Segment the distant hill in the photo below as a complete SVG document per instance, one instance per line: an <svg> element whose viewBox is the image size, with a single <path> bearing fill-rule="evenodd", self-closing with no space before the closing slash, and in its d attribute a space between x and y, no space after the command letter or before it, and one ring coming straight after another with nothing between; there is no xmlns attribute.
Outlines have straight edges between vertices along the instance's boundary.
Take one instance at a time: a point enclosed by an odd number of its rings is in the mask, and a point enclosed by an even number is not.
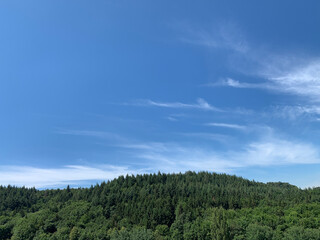
<svg viewBox="0 0 320 240"><path fill-rule="evenodd" d="M0 239L117 239L248 239L320 239L320 193L319 188L303 190L287 183L261 183L229 175L204 172L187 172L183 174L151 174L132 176L122 176L109 182L104 182L98 185L87 188L55 190L38 190L9 186L0 188Z"/></svg>

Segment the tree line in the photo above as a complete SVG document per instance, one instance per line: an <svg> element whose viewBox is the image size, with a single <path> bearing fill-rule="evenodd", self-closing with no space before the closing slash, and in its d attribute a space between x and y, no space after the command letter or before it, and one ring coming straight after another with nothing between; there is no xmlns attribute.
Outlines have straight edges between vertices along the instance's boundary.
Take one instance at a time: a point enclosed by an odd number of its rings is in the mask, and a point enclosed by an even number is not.
<svg viewBox="0 0 320 240"><path fill-rule="evenodd" d="M175 174L150 174L130 176L121 176L114 180L95 185L89 188L45 190L10 186L0 186L0 240L9 239L42 239L77 239L82 240L99 239L103 240L130 239L152 239L156 240L175 239L215 239L219 240L240 239L280 239L304 239L308 240L320 239L320 189L316 188L303 190L287 183L261 183L230 175L205 172L190 172Z"/></svg>

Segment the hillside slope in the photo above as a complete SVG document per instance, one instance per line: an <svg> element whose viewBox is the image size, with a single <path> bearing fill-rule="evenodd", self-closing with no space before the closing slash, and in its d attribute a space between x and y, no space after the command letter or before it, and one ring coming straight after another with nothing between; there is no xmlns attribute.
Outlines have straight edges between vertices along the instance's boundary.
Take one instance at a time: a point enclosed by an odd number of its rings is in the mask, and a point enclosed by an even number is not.
<svg viewBox="0 0 320 240"><path fill-rule="evenodd" d="M0 187L0 239L141 239L320 239L320 192L317 188L303 190L286 183L260 183L229 175L204 172L188 172L184 174L157 174L120 177L112 181L99 184L90 188L55 190L40 190L12 187ZM299 238L290 238L297 235Z"/></svg>

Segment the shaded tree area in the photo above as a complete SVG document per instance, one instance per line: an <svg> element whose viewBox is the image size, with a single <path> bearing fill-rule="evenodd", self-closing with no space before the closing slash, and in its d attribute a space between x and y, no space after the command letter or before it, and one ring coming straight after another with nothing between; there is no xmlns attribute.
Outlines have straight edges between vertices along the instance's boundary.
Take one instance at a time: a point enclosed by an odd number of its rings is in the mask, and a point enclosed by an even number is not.
<svg viewBox="0 0 320 240"><path fill-rule="evenodd" d="M229 175L204 172L188 172L184 174L149 174L133 176L121 176L115 180L87 188L55 190L40 190L9 186L0 188L0 240L9 239L107 239L152 239L156 240L175 239L215 239L219 240L242 239L320 239L320 192L319 188L303 190L286 183L260 183Z"/></svg>

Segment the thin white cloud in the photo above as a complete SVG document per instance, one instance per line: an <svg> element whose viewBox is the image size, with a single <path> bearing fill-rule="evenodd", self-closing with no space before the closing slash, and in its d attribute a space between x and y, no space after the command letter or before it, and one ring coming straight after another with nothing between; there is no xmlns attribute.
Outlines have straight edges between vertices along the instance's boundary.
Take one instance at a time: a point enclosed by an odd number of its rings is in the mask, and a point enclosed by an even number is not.
<svg viewBox="0 0 320 240"><path fill-rule="evenodd" d="M236 88L252 88L269 89L273 89L276 87L268 83L253 83L241 82L237 80L235 80L231 78L227 78L220 81L212 83L206 84L204 85L207 86L211 87L224 86Z"/></svg>
<svg viewBox="0 0 320 240"><path fill-rule="evenodd" d="M209 111L223 111L211 105L203 99L202 98L198 98L196 103L192 104L187 103L175 102L160 102L149 100L142 101L135 105L146 106L152 106L166 108L188 109L195 109Z"/></svg>
<svg viewBox="0 0 320 240"><path fill-rule="evenodd" d="M209 123L205 124L208 126L219 127L228 128L241 130L245 130L247 127L243 125L234 124L224 123L219 123L211 122L213 123Z"/></svg>
<svg viewBox="0 0 320 240"><path fill-rule="evenodd" d="M240 159L241 159L244 166L252 166L256 165L261 166L284 165L299 164L311 164L320 163L320 159L319 152L313 145L302 142L294 142L286 140L273 138L266 141L263 141L251 143L246 147L244 152L239 155Z"/></svg>
<svg viewBox="0 0 320 240"><path fill-rule="evenodd" d="M64 129L66 130L62 130L56 131L56 133L66 135L84 136L97 137L102 137L102 138L106 137L115 136L114 134L108 132L100 131L81 130L72 130Z"/></svg>
<svg viewBox="0 0 320 240"><path fill-rule="evenodd" d="M63 129L56 131L56 133L64 135L82 136L87 137L91 137L109 139L121 141L125 141L126 139L120 135L109 132L103 131L82 130L74 130L66 129Z"/></svg>
<svg viewBox="0 0 320 240"><path fill-rule="evenodd" d="M178 120L179 119L169 116L167 117L166 118L166 119L173 122L177 122Z"/></svg>
<svg viewBox="0 0 320 240"><path fill-rule="evenodd" d="M166 145L166 144L159 142L151 142L147 143L142 143L130 144L126 144L116 145L119 147L132 149L143 150L159 151L163 151L162 152L169 150L168 149Z"/></svg>
<svg viewBox="0 0 320 240"><path fill-rule="evenodd" d="M300 105L296 105L298 106L276 106L271 108L272 114L272 116L274 116L287 119L294 120L300 117L302 117L311 120L316 120L319 118L320 114L320 106L316 105L304 105L306 106ZM266 115L270 115L269 111Z"/></svg>
<svg viewBox="0 0 320 240"><path fill-rule="evenodd" d="M313 60L305 59L305 63L302 65L300 64L301 60L292 61L291 63L287 63L284 68L279 62L283 60L279 56L277 60L276 58L270 63L265 63L261 60L260 64L262 68L256 73L258 77L263 78L269 82L265 83L250 83L242 82L228 78L222 81L214 83L207 84L207 86L226 86L236 88L256 88L269 90L277 92L281 92L305 97L306 98L313 101L318 102L320 101L320 60Z"/></svg>
<svg viewBox="0 0 320 240"><path fill-rule="evenodd" d="M270 166L320 163L320 155L318 149L311 144L299 141L290 141L271 134L271 136L269 131L265 132L263 140L255 141L245 144L245 146L238 150L233 150L221 152L213 150L215 148L208 148L182 145L171 143L162 143L157 145L145 143L143 149L139 146L130 146L136 149L136 157L148 160L149 168L166 172L176 172L192 170L197 171L204 171L202 170L232 173L241 168L260 166Z"/></svg>
<svg viewBox="0 0 320 240"><path fill-rule="evenodd" d="M0 175L0 185L11 185L31 187L41 188L50 187L67 186L70 182L85 181L97 181L110 180L115 178L121 175L132 174L137 174L139 171L132 170L127 167L121 166L106 165L102 166L94 167L75 165L71 165L58 168L39 168L24 166L1 166Z"/></svg>
<svg viewBox="0 0 320 240"><path fill-rule="evenodd" d="M186 114L179 113L175 114L171 114L165 118L168 120L174 122L180 121L182 118L186 118L187 116Z"/></svg>
<svg viewBox="0 0 320 240"><path fill-rule="evenodd" d="M173 143L144 143L118 146L132 149L134 154L135 159L140 159L136 166L131 167L112 165L92 166L74 165L57 168L40 168L24 166L0 166L0 185L12 185L43 188L49 188L61 186L64 187L69 184L84 181L98 182L105 180L113 179L121 175L147 173L160 171L169 173L178 172L183 172L191 170L196 171L209 171L229 173L236 173L237 170L248 167L263 166L269 166L305 164L316 164L320 163L319 151L316 147L308 143L288 140L266 134L266 137L262 140L249 143L239 150L233 150L221 152L214 149L214 148L190 146ZM146 160L141 168L142 160Z"/></svg>
<svg viewBox="0 0 320 240"><path fill-rule="evenodd" d="M211 31L201 30L184 25L182 28L184 30L183 37L180 37L180 40L187 43L212 48L222 48L230 50L241 53L246 53L248 50L248 45L246 40L243 35L239 30L239 27L230 22L229 23L225 23L219 26L213 26Z"/></svg>
<svg viewBox="0 0 320 240"><path fill-rule="evenodd" d="M198 132L194 132L190 133L180 133L180 135L191 138L195 139L195 138L208 140L215 141L223 143L227 143L232 141L233 139L233 137L228 135L212 133Z"/></svg>
<svg viewBox="0 0 320 240"><path fill-rule="evenodd" d="M298 119L296 118L300 117L307 117L314 120L318 118L320 114L320 106L314 101L310 101L312 102L307 101L306 105L283 105L273 106L267 109L270 111L266 113L262 113L262 115L285 118L292 120ZM271 83L250 83L240 82L236 80L229 78L226 79L218 82L206 84L206 86L215 87L220 86L224 86L236 88L248 88L263 89L275 91L287 92L290 90L285 90L285 88L280 87L275 84ZM302 91L308 98L313 100L317 99L317 93L320 98L320 91L318 93L317 88L313 89L314 93L313 95L307 88L313 88L313 86L308 86L304 87L301 83L301 89L294 88L296 91L300 91L300 95L303 95Z"/></svg>
<svg viewBox="0 0 320 240"><path fill-rule="evenodd" d="M237 88L254 88L265 89L270 91L279 92L300 96L313 101L320 102L320 56L313 57L299 56L293 53L277 53L267 50L266 47L256 46L250 45L237 25L229 23L214 28L213 31L209 29L205 30L195 30L189 27L184 27L186 31L183 41L191 44L195 44L203 46L209 49L230 49L235 52L231 55L229 54L232 68L246 75L263 79L267 82L261 83L249 83L244 81L240 81L230 78L214 83L206 84L209 86L225 86Z"/></svg>
<svg viewBox="0 0 320 240"><path fill-rule="evenodd" d="M280 91L281 91L306 97L318 102L320 99L320 60L306 60L306 63L303 65L294 66L287 70L277 74L269 73L265 74L272 75L268 78L275 86Z"/></svg>
<svg viewBox="0 0 320 240"><path fill-rule="evenodd" d="M236 168L241 166L239 164L231 160L225 158L221 158L217 153L206 150L193 147L188 148L180 146L171 146L169 151L163 152L155 150L156 151L143 151L136 156L147 160L150 168L159 170L162 172L172 173L173 172L183 172L191 170L194 171L206 171L223 172L230 173Z"/></svg>

